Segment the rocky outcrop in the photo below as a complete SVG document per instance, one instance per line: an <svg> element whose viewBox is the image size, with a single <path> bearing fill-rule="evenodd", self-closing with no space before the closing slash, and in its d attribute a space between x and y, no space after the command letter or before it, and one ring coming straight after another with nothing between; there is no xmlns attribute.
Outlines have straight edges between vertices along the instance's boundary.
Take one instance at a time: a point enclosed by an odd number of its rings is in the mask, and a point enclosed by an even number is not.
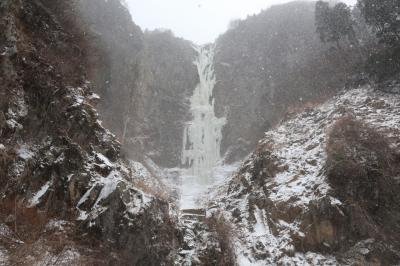
<svg viewBox="0 0 400 266"><path fill-rule="evenodd" d="M134 170L120 157L120 144L110 132L102 127L95 108L98 96L92 92L95 88L87 80L91 70L90 40L77 24L73 6L66 1L27 1L23 0L11 1L5 0L0 5L0 68L0 157L1 209L0 222L3 229L0 233L2 257L9 264L32 265L32 261L44 264L77 265L104 265L113 264L158 265L168 262L179 242L179 234L175 226L175 219L170 213L170 203L144 187L138 188Z"/></svg>
<svg viewBox="0 0 400 266"><path fill-rule="evenodd" d="M369 87L343 92L320 106L312 108L288 118L277 127L267 132L254 153L245 161L240 169L227 184L214 191L208 198L214 199L209 204L210 212L222 212L233 228L237 261L241 264L262 265L396 265L400 258L400 252L397 241L398 237L398 166L399 124L399 96L375 91Z"/></svg>
<svg viewBox="0 0 400 266"><path fill-rule="evenodd" d="M319 37L315 32L314 17L314 3L294 2L272 7L259 14L237 22L224 34L219 37L216 42L215 70L217 82L214 92L216 100L216 109L218 117L226 113L228 122L223 132L222 153L227 152L227 161L234 161L246 155L253 150L258 140L263 137L263 133L281 120L286 112L297 107L321 102L333 95L345 85L346 79L352 76L354 63L360 60L358 49L345 47L341 52L320 42Z"/></svg>

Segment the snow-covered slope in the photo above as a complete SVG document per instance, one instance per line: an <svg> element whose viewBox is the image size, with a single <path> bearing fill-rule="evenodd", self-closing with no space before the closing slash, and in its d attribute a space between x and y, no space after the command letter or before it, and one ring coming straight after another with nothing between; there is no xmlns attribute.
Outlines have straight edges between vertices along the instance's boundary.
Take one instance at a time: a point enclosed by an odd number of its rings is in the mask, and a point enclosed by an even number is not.
<svg viewBox="0 0 400 266"><path fill-rule="evenodd" d="M349 116L366 124L390 140L393 147L399 144L400 114L400 95L388 94L365 87L344 92L318 107L307 110L283 121L278 127L266 133L264 138L259 142L256 152L245 161L240 169L229 182L212 192L213 201L209 204L211 212L222 211L236 229L232 241L239 265L351 265L356 262L363 264L375 260L385 265L384 255L376 255L378 250L385 250L399 260L399 252L389 242L380 244L379 239L358 238L347 241L339 238L342 231L349 230L346 223L353 217L353 213L348 211L349 202L342 202L335 196L337 188L332 187L327 176L326 166L327 158L326 147L329 134L336 121Z"/></svg>

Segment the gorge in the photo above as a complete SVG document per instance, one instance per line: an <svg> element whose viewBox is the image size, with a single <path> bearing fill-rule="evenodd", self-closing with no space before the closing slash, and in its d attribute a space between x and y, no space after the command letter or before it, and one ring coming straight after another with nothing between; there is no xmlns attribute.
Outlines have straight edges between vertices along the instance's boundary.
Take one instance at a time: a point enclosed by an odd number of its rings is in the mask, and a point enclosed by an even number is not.
<svg viewBox="0 0 400 266"><path fill-rule="evenodd" d="M176 36L169 30L145 31L134 23L123 0L1 0L0 5L0 149L0 265L185 265L241 266L288 265L398 265L400 261L400 154L400 63L397 42L385 45L358 7L321 5L329 10L345 10L354 24L351 41L347 35L335 43L323 41L317 33L316 3L308 1L277 5L234 23L211 44L200 46ZM393 6L384 12L398 10ZM374 3L395 3L388 0Z"/></svg>

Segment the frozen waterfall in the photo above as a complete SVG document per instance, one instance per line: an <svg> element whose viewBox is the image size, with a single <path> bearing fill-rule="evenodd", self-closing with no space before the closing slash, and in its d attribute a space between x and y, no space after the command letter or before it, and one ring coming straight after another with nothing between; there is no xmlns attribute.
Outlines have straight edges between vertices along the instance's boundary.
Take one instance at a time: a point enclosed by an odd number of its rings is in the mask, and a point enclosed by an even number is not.
<svg viewBox="0 0 400 266"><path fill-rule="evenodd" d="M220 145L222 137L222 129L226 122L225 117L217 118L214 111L214 105L213 90L216 83L213 64L214 56L214 46L210 45L196 48L198 52L198 56L194 63L197 67L200 80L190 100L191 105L192 121L188 122L184 130L182 158L182 164L188 167L187 175L191 177L182 182L190 182L194 185L206 186L212 184L213 180L212 175L212 171L220 159Z"/></svg>

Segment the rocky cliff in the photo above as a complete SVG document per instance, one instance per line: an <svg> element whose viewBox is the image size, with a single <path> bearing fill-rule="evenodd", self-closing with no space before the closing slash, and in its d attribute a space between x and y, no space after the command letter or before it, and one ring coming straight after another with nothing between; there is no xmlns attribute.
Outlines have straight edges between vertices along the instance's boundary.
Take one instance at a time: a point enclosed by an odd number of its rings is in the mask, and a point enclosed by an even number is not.
<svg viewBox="0 0 400 266"><path fill-rule="evenodd" d="M358 66L364 59L360 47L344 43L341 50L321 42L315 31L315 3L295 2L276 6L236 23L216 41L215 72L217 82L214 92L217 117L227 116L228 122L224 129L221 151L222 155L226 154L226 162L240 160L252 150L265 131L280 121L287 112L300 107L323 101L333 95L345 85L346 81L359 71ZM183 125L190 119L188 100L198 82L198 75L193 63L196 54L190 42L173 36L169 31L142 32L132 21L129 13L119 0L102 1L82 0L77 2L76 11L81 12L80 20L91 45L89 57L91 61L91 70L88 79L95 85L96 91L103 99L99 105L100 114L106 126L112 130L122 142L124 150L130 157L143 161L143 155L148 156L161 166L168 167L179 166L182 148ZM359 43L364 43L369 33L364 28L358 31Z"/></svg>
<svg viewBox="0 0 400 266"><path fill-rule="evenodd" d="M140 62L141 52L143 48L143 34L140 28L134 24L128 11L118 0L103 1L83 0L76 0L73 4L75 16L86 37L87 43L90 46L88 50L88 58L90 61L90 70L88 78L93 84L96 91L103 99L99 105L100 114L106 126L112 129L121 140L125 124L128 117L132 117L135 121L134 102L138 96L137 91L140 68Z"/></svg>
<svg viewBox="0 0 400 266"><path fill-rule="evenodd" d="M123 144L123 148L127 155L143 161L144 155L148 156L161 166L168 167L177 167L180 163L180 156L182 149L183 124L190 119L188 100L198 82L198 76L197 71L193 63L196 53L190 42L176 37L169 31L142 32L140 28L134 24L128 11L119 0L100 1L88 0L79 0L76 6L76 11L80 13L81 24L87 34L91 47L90 57L92 70L89 80L95 85L96 91L103 99L99 107L100 114L106 126L116 134Z"/></svg>
<svg viewBox="0 0 400 266"><path fill-rule="evenodd" d="M227 114L228 122L224 129L222 151L227 153L227 161L233 161L249 153L255 146L258 140L263 136L263 132L280 121L286 112L311 102L320 102L332 95L343 87L347 79L354 74L354 66L360 59L358 49L346 46L340 51L328 45L322 43L315 31L315 2L293 2L286 4L272 7L258 14L233 24L231 28L217 39L216 44L215 68L217 83L214 93L216 100L216 110L218 115Z"/></svg>
<svg viewBox="0 0 400 266"><path fill-rule="evenodd" d="M179 165L184 121L190 120L188 101L199 78L192 60L196 54L190 43L163 31L143 32L132 22L128 12L119 1L3 0L0 4L0 81L0 265L370 265L396 265L400 260L400 204L399 191L400 157L399 152L400 98L398 94L379 91L374 84L338 91L353 72L352 64L358 60L358 54L351 50L336 51L322 45L314 35L312 4L295 3L273 8L237 24L217 41L215 65L218 84L215 92L217 113L228 115L228 125L225 129L223 149L228 152L227 161L239 159L255 145L255 151L243 161L239 169L206 195L203 209L186 210L178 215L169 189L158 177L163 174L146 156L165 166ZM101 118L115 132L116 136L102 126ZM391 92L399 91L398 83L393 82ZM100 115L95 107L100 100Z"/></svg>
<svg viewBox="0 0 400 266"><path fill-rule="evenodd" d="M66 1L6 1L0 3L0 66L0 177L1 187L0 216L1 262L5 265L19 264L24 265L42 264L51 265L108 265L112 264L157 265L169 262L179 242L179 234L175 226L175 218L171 216L169 201L154 189L139 181L138 163L128 164L120 155L120 144L112 134L101 126L95 106L98 96L92 92L98 89L87 80L91 75L92 68L91 45L86 33L76 24L75 7Z"/></svg>
<svg viewBox="0 0 400 266"><path fill-rule="evenodd" d="M229 249L234 250L240 265L396 265L400 260L400 249L398 242L399 199L398 195L399 185L398 174L400 170L400 159L398 151L399 139L399 95L383 93L369 86L343 92L323 104L294 115L268 132L258 145L256 150L243 164L235 175L208 198L214 199L209 203L210 213L215 213L225 221L225 228L230 228Z"/></svg>
<svg viewBox="0 0 400 266"><path fill-rule="evenodd" d="M190 120L190 99L196 86L199 82L199 78L194 61L197 55L192 43L188 41L174 37L172 33L168 31L155 31L144 33L144 48L142 60L141 80L139 91L140 97L140 101L136 110L137 115L141 118L136 125L142 131L138 134L144 138L142 141L145 152L160 165L166 167L175 167L180 165L183 140L184 123Z"/></svg>
<svg viewBox="0 0 400 266"><path fill-rule="evenodd" d="M253 149L265 130L279 122L288 110L313 102L323 101L345 85L345 81L355 73L354 66L361 60L357 49L344 45L344 50L338 51L329 46L321 43L315 31L314 18L314 3L296 2L273 7L259 14L238 22L216 41L215 72L217 82L214 92L217 117L227 116L228 122L224 129L221 153L227 153L226 161L231 162L242 158ZM112 130L123 144L124 151L131 157L143 161L143 155L151 157L157 164L166 167L179 166L182 148L183 124L190 119L189 100L198 81L198 73L193 63L196 53L190 42L175 37L168 31L143 32L132 21L129 13L119 0L104 1L82 0L76 2L76 12L80 13L80 23L84 30L91 48L88 57L91 63L88 79L95 85L96 91L103 99L99 106L100 114L106 126Z"/></svg>

